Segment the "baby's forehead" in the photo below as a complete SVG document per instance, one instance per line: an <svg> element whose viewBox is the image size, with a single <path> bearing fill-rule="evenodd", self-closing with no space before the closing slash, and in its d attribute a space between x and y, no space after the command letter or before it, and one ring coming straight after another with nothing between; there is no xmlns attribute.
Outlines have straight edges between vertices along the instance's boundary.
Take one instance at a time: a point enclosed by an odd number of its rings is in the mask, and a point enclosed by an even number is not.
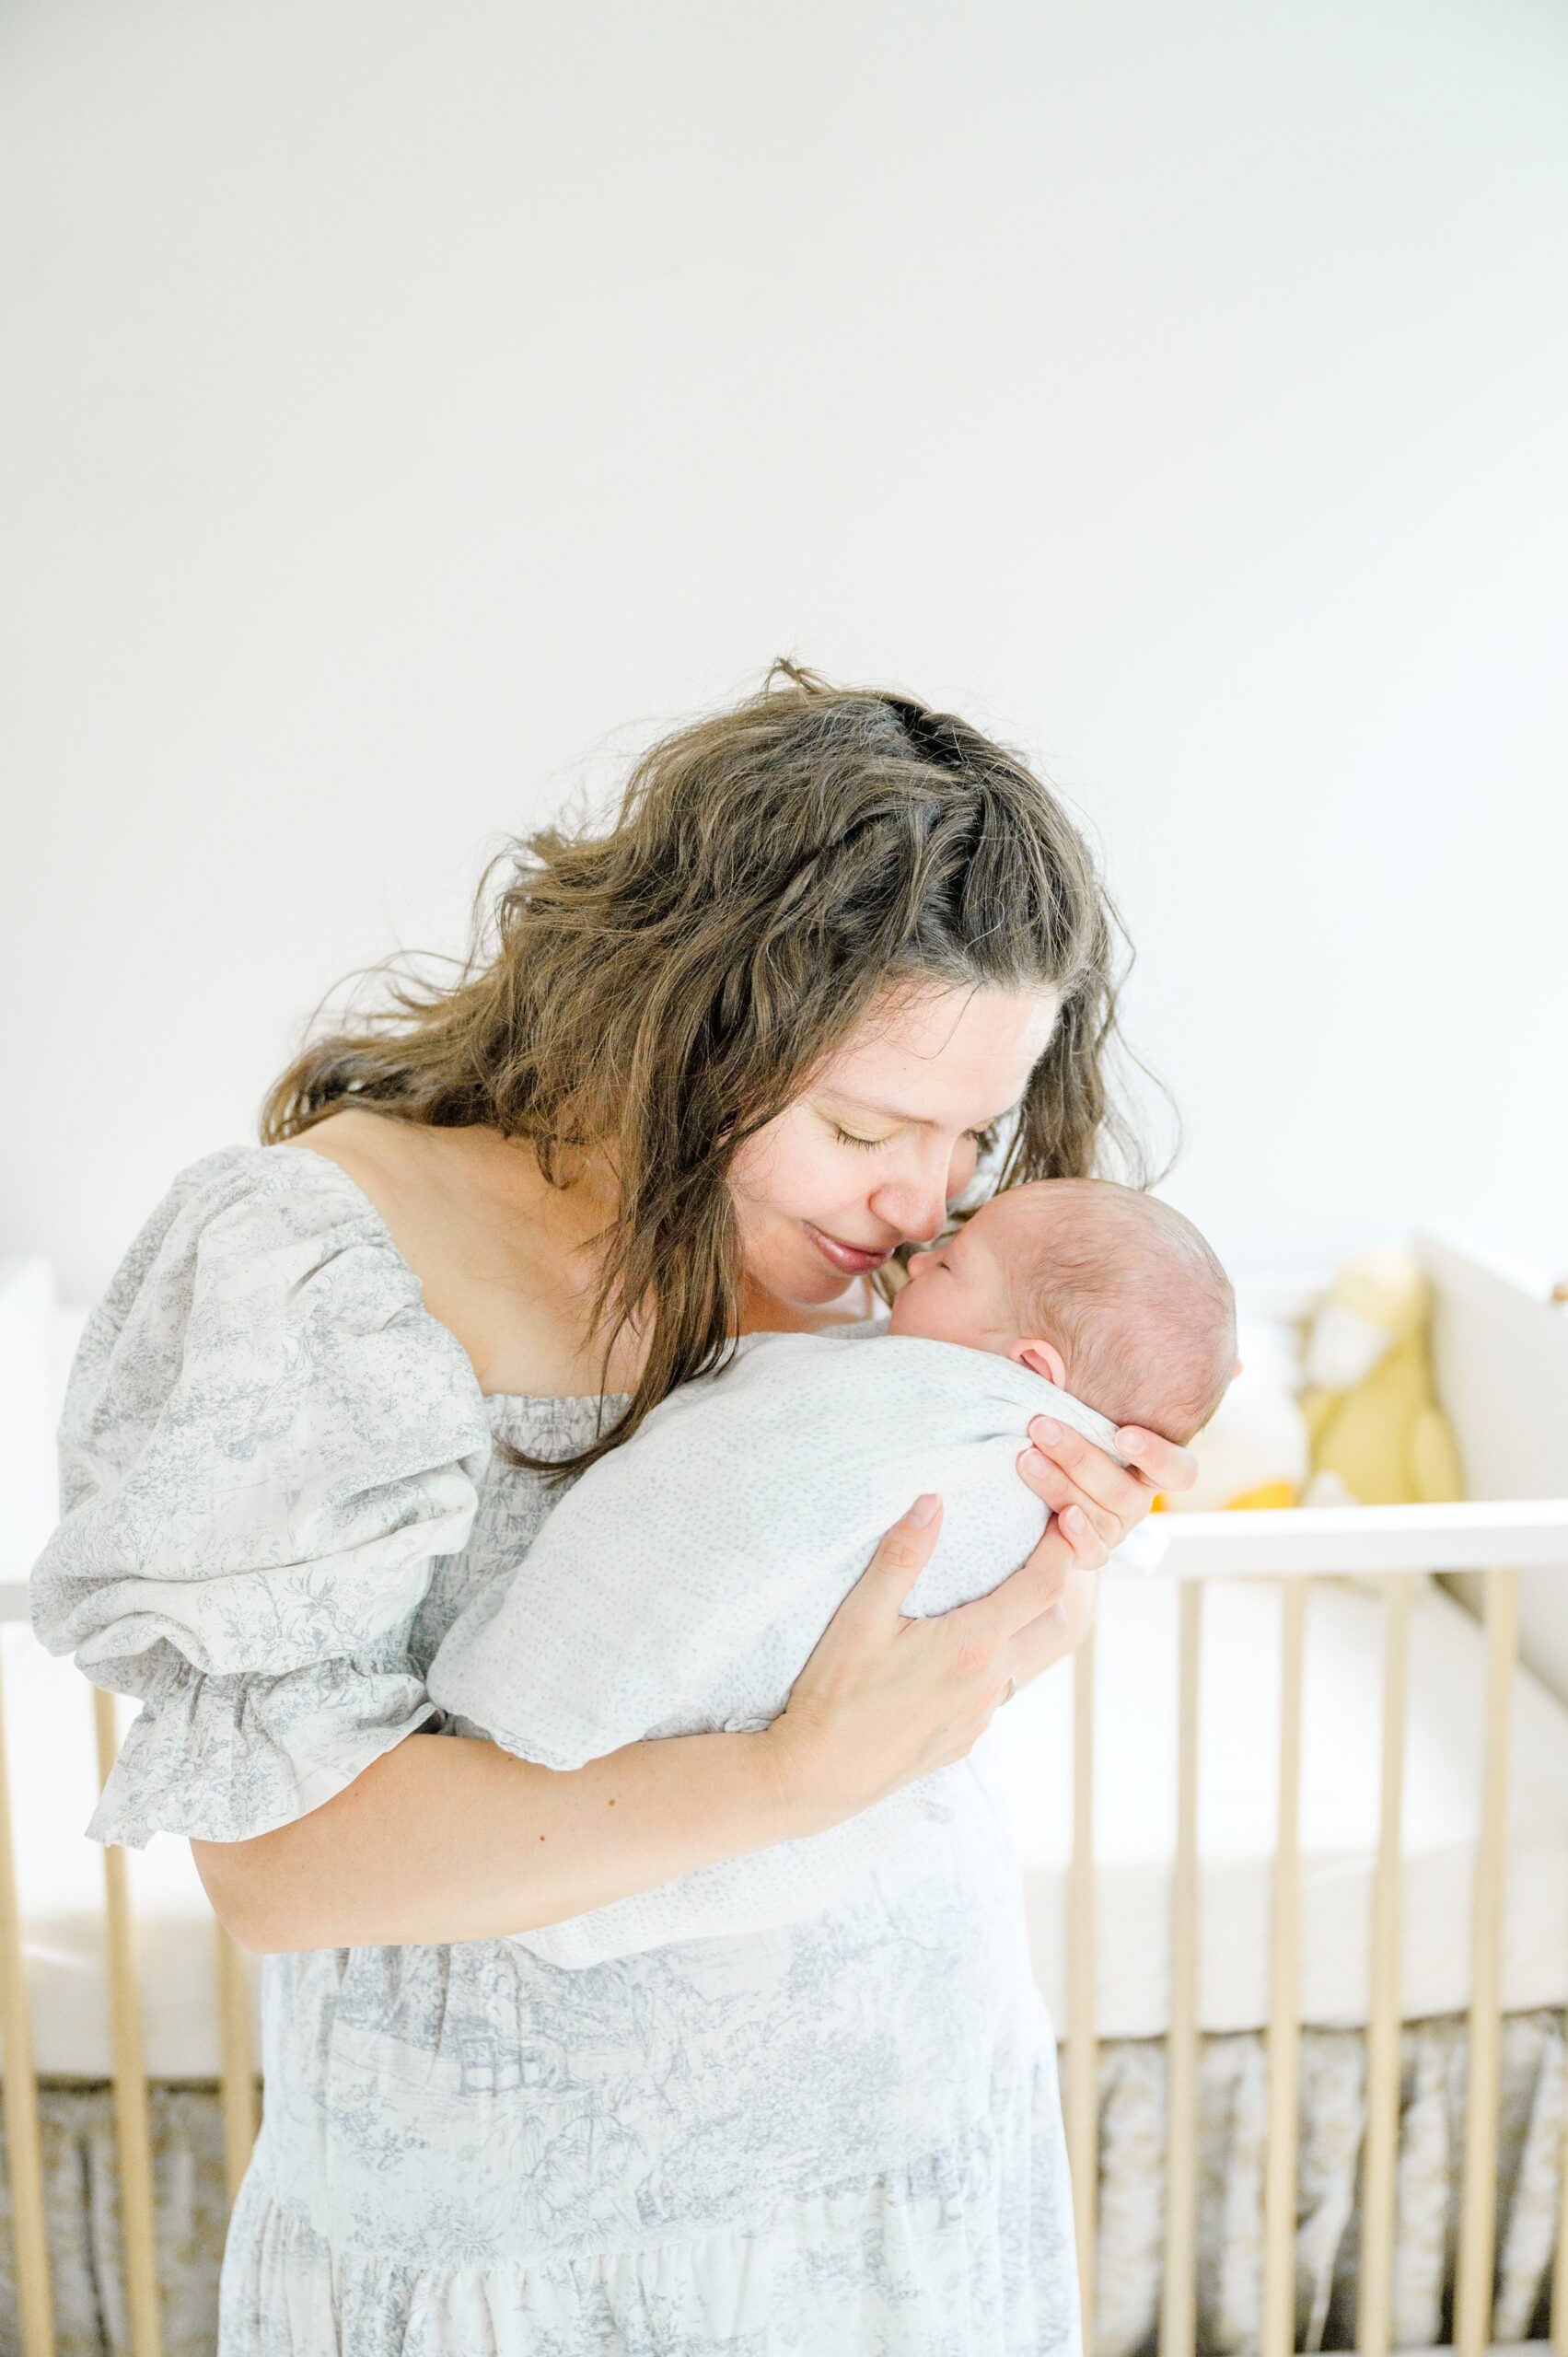
<svg viewBox="0 0 1568 2357"><path fill-rule="evenodd" d="M1112 1214L1112 1206L1091 1182L1047 1180L1028 1182L994 1196L970 1221L970 1229L993 1249L1013 1253L1039 1250L1067 1223L1081 1231L1104 1228Z"/></svg>

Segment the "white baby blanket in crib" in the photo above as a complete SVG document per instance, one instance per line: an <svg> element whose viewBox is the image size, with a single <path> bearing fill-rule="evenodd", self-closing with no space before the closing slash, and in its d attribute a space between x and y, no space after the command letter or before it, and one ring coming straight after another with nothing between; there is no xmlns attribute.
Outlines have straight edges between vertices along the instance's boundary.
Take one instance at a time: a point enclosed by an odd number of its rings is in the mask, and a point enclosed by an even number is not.
<svg viewBox="0 0 1568 2357"><path fill-rule="evenodd" d="M511 1580L487 1589L456 1622L430 1666L429 1692L461 1731L486 1735L516 1756L566 1771L642 1737L765 1727L779 1713L817 1640L885 1533L923 1490L940 1494L945 1515L935 1550L901 1608L920 1617L984 1596L1026 1559L1044 1527L1045 1510L1015 1471L1032 1415L1053 1414L1119 1458L1111 1423L1026 1368L994 1353L913 1337L828 1333L749 1336L725 1370L684 1386L658 1406L627 1444L588 1469L556 1505ZM546 1961L576 1967L691 1936L747 1931L796 1920L824 1906L947 1806L944 1781L970 1772L962 1763L930 1774L830 1829L723 1863L519 1937Z"/></svg>

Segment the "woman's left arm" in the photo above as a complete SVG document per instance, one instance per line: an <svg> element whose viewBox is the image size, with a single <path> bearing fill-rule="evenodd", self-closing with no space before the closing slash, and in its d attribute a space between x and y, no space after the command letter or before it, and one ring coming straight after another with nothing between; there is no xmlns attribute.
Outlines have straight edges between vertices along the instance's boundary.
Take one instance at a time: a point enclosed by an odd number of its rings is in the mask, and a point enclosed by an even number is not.
<svg viewBox="0 0 1568 2357"><path fill-rule="evenodd" d="M1019 1476L1052 1511L1053 1519L1030 1561L1033 1565L1053 1561L1061 1575L1056 1601L1013 1639L1014 1674L1020 1686L1072 1652L1083 1640L1092 1620L1098 1573L1112 1551L1147 1515L1158 1492L1184 1492L1197 1480L1197 1462L1188 1450L1140 1427L1119 1428L1116 1445L1129 1462L1124 1468L1074 1430L1042 1415L1028 1427L1031 1445L1018 1458Z"/></svg>

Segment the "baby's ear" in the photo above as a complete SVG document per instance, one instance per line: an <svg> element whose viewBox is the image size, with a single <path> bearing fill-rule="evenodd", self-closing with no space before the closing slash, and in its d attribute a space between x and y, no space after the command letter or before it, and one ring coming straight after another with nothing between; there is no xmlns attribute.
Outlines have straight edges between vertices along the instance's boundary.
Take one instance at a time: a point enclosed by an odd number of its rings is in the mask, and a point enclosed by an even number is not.
<svg viewBox="0 0 1568 2357"><path fill-rule="evenodd" d="M1019 1341L1008 1346L1006 1354L1016 1362L1027 1366L1059 1388L1066 1388L1064 1359L1059 1350L1048 1341L1037 1338Z"/></svg>

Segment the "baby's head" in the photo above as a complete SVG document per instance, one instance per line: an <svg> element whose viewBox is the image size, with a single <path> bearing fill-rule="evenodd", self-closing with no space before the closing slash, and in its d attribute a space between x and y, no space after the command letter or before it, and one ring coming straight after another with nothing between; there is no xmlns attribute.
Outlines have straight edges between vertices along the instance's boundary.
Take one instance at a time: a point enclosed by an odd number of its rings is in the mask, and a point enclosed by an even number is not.
<svg viewBox="0 0 1568 2357"><path fill-rule="evenodd" d="M1121 1425L1137 1425L1183 1445L1210 1419L1232 1376L1236 1362L1235 1306L1229 1279L1191 1222L1152 1197L1103 1179L1060 1179L1030 1183L1004 1191L978 1211L949 1243L911 1259L909 1278L891 1306L891 1332L952 1341L1013 1357Z"/></svg>

